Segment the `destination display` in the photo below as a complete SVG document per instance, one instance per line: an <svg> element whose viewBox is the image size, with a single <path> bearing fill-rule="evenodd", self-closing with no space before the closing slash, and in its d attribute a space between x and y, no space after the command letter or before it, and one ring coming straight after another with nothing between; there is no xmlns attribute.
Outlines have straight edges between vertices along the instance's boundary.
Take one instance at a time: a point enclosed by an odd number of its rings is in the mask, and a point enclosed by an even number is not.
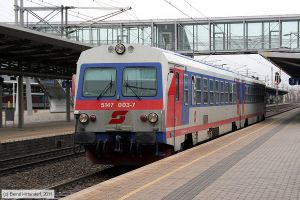
<svg viewBox="0 0 300 200"><path fill-rule="evenodd" d="M289 78L289 84L292 85L300 85L300 77L296 78L294 76L293 78Z"/></svg>

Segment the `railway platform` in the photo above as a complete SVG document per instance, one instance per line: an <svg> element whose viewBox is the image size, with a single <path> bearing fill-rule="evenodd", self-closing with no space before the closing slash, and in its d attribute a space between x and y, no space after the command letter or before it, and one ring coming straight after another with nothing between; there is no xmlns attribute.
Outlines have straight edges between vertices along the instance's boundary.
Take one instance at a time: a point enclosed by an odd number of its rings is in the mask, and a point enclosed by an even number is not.
<svg viewBox="0 0 300 200"><path fill-rule="evenodd" d="M73 121L69 122L61 121L54 121L50 122L36 123L27 124L25 128L20 129L15 127L5 128L0 128L0 143L15 142L15 141L28 140L46 137L61 135L72 134L74 133L74 123Z"/></svg>
<svg viewBox="0 0 300 200"><path fill-rule="evenodd" d="M66 197L63 199L90 199L163 199L167 200L176 199L280 199L300 199L300 107L287 112L268 118L265 121L205 143L162 160L140 168L120 176L101 183Z"/></svg>
<svg viewBox="0 0 300 200"><path fill-rule="evenodd" d="M74 121L68 122L65 121L65 113L50 113L49 110L40 110L29 116L25 113L24 123L25 121L25 127L20 129L17 124L17 118L15 115L15 123L8 121L5 128L4 123L2 128L0 128L0 143L23 140L33 139L58 135L61 135L74 133ZM5 121L3 118L3 122Z"/></svg>

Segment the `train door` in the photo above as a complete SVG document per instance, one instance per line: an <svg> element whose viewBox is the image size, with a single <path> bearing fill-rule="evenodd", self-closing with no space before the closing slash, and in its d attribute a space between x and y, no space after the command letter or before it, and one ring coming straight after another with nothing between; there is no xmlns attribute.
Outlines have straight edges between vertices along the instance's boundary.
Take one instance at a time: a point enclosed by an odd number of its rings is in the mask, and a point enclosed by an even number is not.
<svg viewBox="0 0 300 200"><path fill-rule="evenodd" d="M170 67L170 72L168 78L169 91L168 92L168 99L167 106L168 104L167 111L167 128L172 131L169 131L169 132L171 140L175 150L177 150L176 145L176 126L182 125L181 124L181 120L182 100L183 96L182 91L183 87L182 83L183 77L183 71L180 69L176 68L173 66Z"/></svg>
<svg viewBox="0 0 300 200"><path fill-rule="evenodd" d="M181 90L182 90L182 102L181 119L181 125L184 125L189 123L189 99L190 95L189 94L191 90L191 85L189 81L189 76L186 72L184 73L183 74L183 79L180 81L183 82L183 86Z"/></svg>

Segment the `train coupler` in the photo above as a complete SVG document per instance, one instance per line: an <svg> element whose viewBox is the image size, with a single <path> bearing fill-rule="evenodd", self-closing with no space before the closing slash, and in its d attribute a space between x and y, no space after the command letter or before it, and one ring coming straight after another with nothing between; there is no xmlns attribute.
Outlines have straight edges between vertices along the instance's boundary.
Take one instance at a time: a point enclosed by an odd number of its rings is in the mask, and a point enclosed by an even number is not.
<svg viewBox="0 0 300 200"><path fill-rule="evenodd" d="M115 143L115 147L114 151L117 152L122 152L122 142L121 141L122 137L120 135L116 135L115 140L116 140Z"/></svg>

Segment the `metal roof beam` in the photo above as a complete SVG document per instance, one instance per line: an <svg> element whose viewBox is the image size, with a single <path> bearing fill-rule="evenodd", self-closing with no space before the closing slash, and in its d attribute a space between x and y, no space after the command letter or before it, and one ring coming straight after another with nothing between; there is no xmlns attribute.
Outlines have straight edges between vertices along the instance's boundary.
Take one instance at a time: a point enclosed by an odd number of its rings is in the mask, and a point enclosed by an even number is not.
<svg viewBox="0 0 300 200"><path fill-rule="evenodd" d="M11 40L7 41L7 40L0 41L0 47L3 46L17 45L24 44L30 44L31 42L30 40L24 39L19 39L17 40Z"/></svg>
<svg viewBox="0 0 300 200"><path fill-rule="evenodd" d="M46 74L48 73L38 73L28 72L20 71L8 70L4 70L0 69L0 74L3 75L8 75L19 76L36 77L46 78L59 79L63 79L70 80L71 78L71 74L70 76L66 75Z"/></svg>

